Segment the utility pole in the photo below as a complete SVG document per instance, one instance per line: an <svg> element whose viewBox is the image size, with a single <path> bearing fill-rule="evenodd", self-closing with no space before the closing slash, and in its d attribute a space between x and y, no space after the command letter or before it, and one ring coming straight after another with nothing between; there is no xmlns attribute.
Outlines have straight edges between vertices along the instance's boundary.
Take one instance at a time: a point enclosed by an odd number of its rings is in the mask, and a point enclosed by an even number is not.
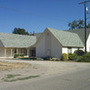
<svg viewBox="0 0 90 90"><path fill-rule="evenodd" d="M78 3L80 4L84 4L84 10L85 18L84 16L85 22L85 55L87 52L87 43L86 45L87 41L86 43L87 30L87 25L86 27L87 23L86 21L87 19L87 15L86 17L87 12L86 8L87 10L86 3L89 2L90 2L90 1L85 1L83 2Z"/></svg>

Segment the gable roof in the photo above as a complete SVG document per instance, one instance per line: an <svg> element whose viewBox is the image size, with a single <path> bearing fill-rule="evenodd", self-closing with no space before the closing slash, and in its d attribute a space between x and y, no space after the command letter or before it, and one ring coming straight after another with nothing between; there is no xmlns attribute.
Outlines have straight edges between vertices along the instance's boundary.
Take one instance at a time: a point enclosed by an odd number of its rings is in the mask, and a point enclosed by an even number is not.
<svg viewBox="0 0 90 90"><path fill-rule="evenodd" d="M84 46L81 40L77 34L76 33L72 33L70 32L57 30L55 29L48 28L45 30L49 30L55 37L62 45L63 46L64 46L68 47L66 46L71 47L84 47Z"/></svg>
<svg viewBox="0 0 90 90"><path fill-rule="evenodd" d="M67 30L67 31L72 32L78 34L84 45L85 39L84 40L85 33L84 35L85 31L84 32L85 29L84 28L82 29L71 30ZM90 33L90 28L87 28L87 32L86 39L87 39Z"/></svg>
<svg viewBox="0 0 90 90"><path fill-rule="evenodd" d="M16 48L17 47L22 48L26 48L31 46L35 44L36 42L36 37L34 36L23 35L11 34L4 33L0 33L0 40L4 46L5 47L15 47Z"/></svg>

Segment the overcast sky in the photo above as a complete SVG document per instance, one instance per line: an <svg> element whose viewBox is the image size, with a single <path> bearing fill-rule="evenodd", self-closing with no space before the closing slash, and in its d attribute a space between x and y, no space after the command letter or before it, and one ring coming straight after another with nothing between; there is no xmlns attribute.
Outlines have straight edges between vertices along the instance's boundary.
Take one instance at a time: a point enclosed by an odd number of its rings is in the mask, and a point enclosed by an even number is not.
<svg viewBox="0 0 90 90"><path fill-rule="evenodd" d="M0 0L0 32L8 33L12 33L12 32L15 27L18 28L23 28L30 33L31 32L43 32L47 26L48 27L53 28L61 30L67 30L68 28L68 23L76 19L76 20L80 19L84 19L84 6L83 4L79 5L78 3L83 1L85 0ZM88 10L89 14L90 12L90 2L88 3L87 4L89 12ZM90 22L90 18L86 21L89 22ZM90 14L89 15L88 13L87 17L90 17Z"/></svg>

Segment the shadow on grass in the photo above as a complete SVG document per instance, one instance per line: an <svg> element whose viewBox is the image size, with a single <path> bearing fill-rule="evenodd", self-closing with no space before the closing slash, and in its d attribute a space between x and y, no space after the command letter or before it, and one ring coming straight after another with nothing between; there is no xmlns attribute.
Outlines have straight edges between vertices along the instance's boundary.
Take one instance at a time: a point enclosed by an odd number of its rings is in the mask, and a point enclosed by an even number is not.
<svg viewBox="0 0 90 90"><path fill-rule="evenodd" d="M40 75L36 75L32 76L22 77L14 79L10 79L13 78L18 75L10 75L8 76L7 74L7 77L2 79L3 81L8 82L12 82L20 80L27 80L28 79L40 77Z"/></svg>

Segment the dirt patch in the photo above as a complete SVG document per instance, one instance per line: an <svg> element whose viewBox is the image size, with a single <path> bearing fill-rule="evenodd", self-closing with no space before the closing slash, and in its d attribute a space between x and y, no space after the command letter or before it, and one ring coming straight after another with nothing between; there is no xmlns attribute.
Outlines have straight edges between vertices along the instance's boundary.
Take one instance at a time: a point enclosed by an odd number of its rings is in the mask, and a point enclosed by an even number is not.
<svg viewBox="0 0 90 90"><path fill-rule="evenodd" d="M29 62L25 62L19 61L21 62L17 61L19 62L15 61L11 62L13 61L0 61L0 83L8 82L12 82L17 81L26 80L34 78L40 77L45 70L45 68L44 70L42 66L41 68L41 65L35 64L33 64Z"/></svg>
<svg viewBox="0 0 90 90"><path fill-rule="evenodd" d="M90 63L83 63L67 62L58 62L54 61L56 62L50 61L33 61L19 60L21 61L17 60L8 60L4 61L0 61L0 83L4 83L4 81L7 82L18 81L30 79L36 77L34 78L41 76L40 77L44 75L50 75L48 76L55 74L60 74L62 75L66 73L73 72L81 70L90 68ZM37 76L38 74L39 76Z"/></svg>
<svg viewBox="0 0 90 90"><path fill-rule="evenodd" d="M6 70L17 69L29 68L31 65L31 64L19 62L2 62L1 60L0 65L0 71Z"/></svg>

